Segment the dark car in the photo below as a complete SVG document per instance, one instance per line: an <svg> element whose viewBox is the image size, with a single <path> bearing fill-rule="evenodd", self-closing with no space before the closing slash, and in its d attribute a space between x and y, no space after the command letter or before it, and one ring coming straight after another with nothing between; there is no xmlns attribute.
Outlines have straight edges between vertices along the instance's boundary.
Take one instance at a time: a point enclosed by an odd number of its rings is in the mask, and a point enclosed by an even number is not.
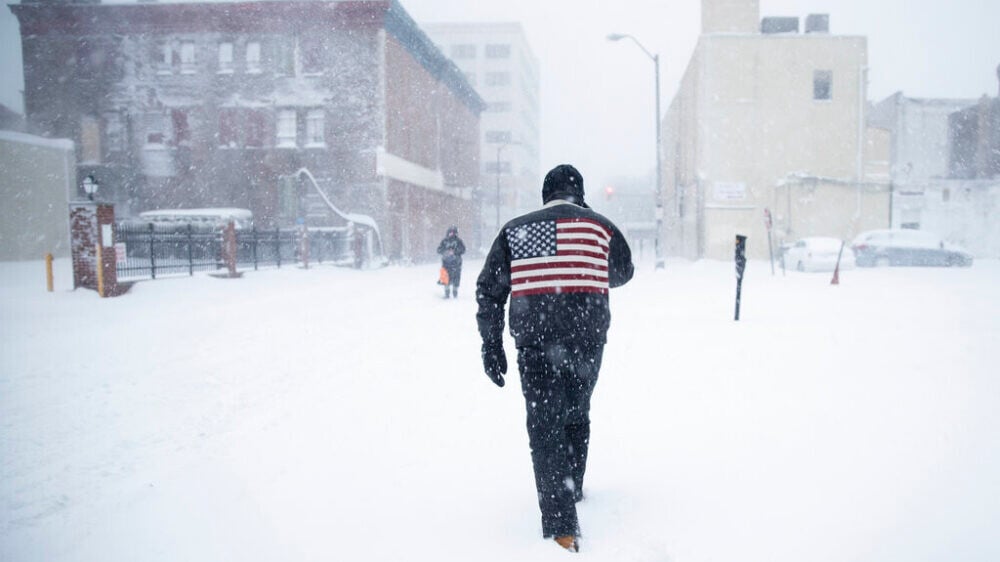
<svg viewBox="0 0 1000 562"><path fill-rule="evenodd" d="M856 265L860 267L885 266L972 266L973 256L962 248L946 243L939 237L927 231L887 229L862 232L853 240L852 245L856 259Z"/></svg>

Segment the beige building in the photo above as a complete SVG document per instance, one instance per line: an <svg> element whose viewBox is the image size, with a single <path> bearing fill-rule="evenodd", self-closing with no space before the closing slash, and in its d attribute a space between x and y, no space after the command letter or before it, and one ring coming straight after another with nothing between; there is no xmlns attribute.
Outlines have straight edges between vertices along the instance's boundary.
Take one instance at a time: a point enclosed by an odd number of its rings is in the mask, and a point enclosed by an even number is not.
<svg viewBox="0 0 1000 562"><path fill-rule="evenodd" d="M481 194L484 244L489 245L498 226L515 216L534 209L540 204L539 187L541 182L540 161L540 88L539 65L521 24L516 22L478 23L422 23L423 28L444 54L450 57L488 105L480 117L480 149Z"/></svg>
<svg viewBox="0 0 1000 562"><path fill-rule="evenodd" d="M0 182L0 198L5 202L0 208L0 261L27 261L42 260L48 252L57 257L68 257L70 252L69 217L69 201L80 197L77 184L75 150L73 141L62 139L49 139L18 132L0 131L0 168L3 172Z"/></svg>
<svg viewBox="0 0 1000 562"><path fill-rule="evenodd" d="M864 37L830 35L826 15L809 15L803 33L798 32L798 18L766 18L761 22L757 0L702 0L702 32L679 88L662 122L664 232L666 253L691 258L731 259L735 234L748 235L748 255L757 258L768 257L766 209L772 214L775 244L803 236L824 235L849 239L859 231L888 226L888 133L866 128L867 43Z"/></svg>

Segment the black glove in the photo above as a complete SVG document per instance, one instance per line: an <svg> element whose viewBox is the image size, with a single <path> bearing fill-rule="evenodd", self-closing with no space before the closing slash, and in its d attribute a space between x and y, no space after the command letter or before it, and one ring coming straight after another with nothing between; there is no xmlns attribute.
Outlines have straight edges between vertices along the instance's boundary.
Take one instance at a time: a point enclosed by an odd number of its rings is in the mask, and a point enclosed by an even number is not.
<svg viewBox="0 0 1000 562"><path fill-rule="evenodd" d="M481 352L485 373L498 387L502 387L506 384L503 376L507 371L507 359L502 344L498 342L494 344L483 343Z"/></svg>

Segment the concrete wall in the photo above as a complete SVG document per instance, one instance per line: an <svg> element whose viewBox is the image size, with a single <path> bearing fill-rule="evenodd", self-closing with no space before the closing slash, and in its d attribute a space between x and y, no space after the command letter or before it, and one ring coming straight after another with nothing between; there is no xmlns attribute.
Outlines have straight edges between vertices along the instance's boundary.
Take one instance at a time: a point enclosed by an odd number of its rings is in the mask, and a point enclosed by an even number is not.
<svg viewBox="0 0 1000 562"><path fill-rule="evenodd" d="M69 217L68 202L76 187L76 171L73 142L66 140L53 140L20 133L0 131L0 201L4 202L0 207L0 261L41 260L47 252L57 257L65 257L70 255Z"/></svg>

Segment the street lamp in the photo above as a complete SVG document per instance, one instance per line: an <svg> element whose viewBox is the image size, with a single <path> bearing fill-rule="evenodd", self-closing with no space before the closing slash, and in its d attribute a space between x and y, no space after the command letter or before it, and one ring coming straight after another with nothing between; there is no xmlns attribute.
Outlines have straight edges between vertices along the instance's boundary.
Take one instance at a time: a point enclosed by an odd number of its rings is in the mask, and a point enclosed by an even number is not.
<svg viewBox="0 0 1000 562"><path fill-rule="evenodd" d="M88 195L88 199L93 202L93 197L99 188L99 184L92 175L89 175L83 180L82 185L84 192Z"/></svg>
<svg viewBox="0 0 1000 562"><path fill-rule="evenodd" d="M607 34L608 41L618 41L626 38L631 40L654 62L655 102L656 160L656 184L655 188L656 200L655 216L656 220L655 259L655 267L659 269L664 267L664 261L660 242L663 216L661 192L662 180L660 114L660 91L659 68L659 57L648 50L632 35L618 33Z"/></svg>

